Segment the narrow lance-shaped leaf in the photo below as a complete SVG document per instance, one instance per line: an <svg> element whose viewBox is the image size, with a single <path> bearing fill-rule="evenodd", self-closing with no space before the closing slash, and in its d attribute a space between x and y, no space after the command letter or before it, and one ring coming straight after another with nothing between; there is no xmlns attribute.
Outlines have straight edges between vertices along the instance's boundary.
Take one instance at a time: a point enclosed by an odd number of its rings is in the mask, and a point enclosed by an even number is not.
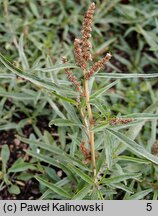
<svg viewBox="0 0 158 216"><path fill-rule="evenodd" d="M43 142L36 141L21 137L18 136L18 139L23 142L34 146L37 146L46 150L55 154L59 154L60 155L64 154L64 151L58 147L54 145L50 145Z"/></svg>
<svg viewBox="0 0 158 216"><path fill-rule="evenodd" d="M62 104L64 108L70 116L71 118L75 123L80 125L81 123L81 122L77 114L76 113L76 109L74 108L75 107L70 104L70 103L63 101L62 100Z"/></svg>
<svg viewBox="0 0 158 216"><path fill-rule="evenodd" d="M9 168L8 172L10 173L11 172L15 172L13 173L18 172L22 172L29 169L31 170L35 170L36 168L36 167L29 163L25 162L21 162L19 163L15 163L10 167L12 168Z"/></svg>
<svg viewBox="0 0 158 216"><path fill-rule="evenodd" d="M146 74L131 74L127 73L129 74L121 73L99 73L95 75L95 77L108 78L122 79L129 78L154 78L158 77L158 73Z"/></svg>
<svg viewBox="0 0 158 216"><path fill-rule="evenodd" d="M130 189L127 185L126 187L123 183L115 183L110 185L112 186L112 187L120 189L128 193L128 194L132 194L135 193L131 190Z"/></svg>
<svg viewBox="0 0 158 216"><path fill-rule="evenodd" d="M15 123L7 123L9 124L0 125L0 131L3 130L8 130L18 128L18 125Z"/></svg>
<svg viewBox="0 0 158 216"><path fill-rule="evenodd" d="M10 151L8 145L3 145L1 151L1 156L4 170L5 173L6 171L6 169L7 163L9 159L10 155Z"/></svg>
<svg viewBox="0 0 158 216"><path fill-rule="evenodd" d="M107 184L112 184L116 183L121 182L128 179L137 179L142 175L140 174L131 173L129 174L125 174L117 176L109 177L111 178L105 179L103 180L102 183Z"/></svg>
<svg viewBox="0 0 158 216"><path fill-rule="evenodd" d="M56 167L61 168L60 166L60 162L46 155L41 154L37 154L31 151L27 150L26 152L29 156L30 155L35 158L40 159L38 160L43 161L47 163Z"/></svg>
<svg viewBox="0 0 158 216"><path fill-rule="evenodd" d="M111 134L109 134L106 130L103 135L105 137L104 141L105 139L104 143L105 147L106 163L109 170L111 169L112 161L113 160L112 157L112 148L113 142L112 138L113 138Z"/></svg>
<svg viewBox="0 0 158 216"><path fill-rule="evenodd" d="M49 126L53 125L60 126L81 126L83 125L78 125L78 124L70 120L66 119L61 119L57 118L59 119L54 119L49 122Z"/></svg>
<svg viewBox="0 0 158 216"><path fill-rule="evenodd" d="M61 169L68 175L72 175L72 173L70 169L68 168L70 167L65 166L60 160L60 158L56 159L53 159L53 158L46 155L34 153L34 152L28 150L26 151L25 149L25 152L35 158L40 159L38 160L43 161L49 164Z"/></svg>
<svg viewBox="0 0 158 216"><path fill-rule="evenodd" d="M57 155L62 156L62 159L70 163L72 163L80 168L84 170L90 171L90 169L82 163L79 159L72 157L61 149L56 146L52 145L49 145L43 142L35 141L29 139L23 138L18 136L18 139L22 141L33 146L37 146L41 148ZM53 165L61 168L58 162L52 158L49 157L41 154L35 154L35 153L31 151L27 151L27 153L32 155L32 156L37 158L41 160L51 164Z"/></svg>
<svg viewBox="0 0 158 216"><path fill-rule="evenodd" d="M75 194L72 198L72 200L81 200L87 195L90 190L90 188L93 186L91 185L87 185L85 186L80 190L76 193L78 194Z"/></svg>
<svg viewBox="0 0 158 216"><path fill-rule="evenodd" d="M61 85L59 88L56 84L49 81L46 81L46 79L42 79L38 76L27 72L27 73L18 68L17 68L13 65L0 53L0 60L5 66L7 68L12 72L17 75L27 80L28 80L36 85L43 87L50 91L54 91L59 93L60 92L64 94L65 92L69 90L69 94L70 92L73 96L74 94L74 92L69 89L70 88L62 87L61 89Z"/></svg>
<svg viewBox="0 0 158 216"><path fill-rule="evenodd" d="M74 105L78 104L76 102L76 101L70 98L65 97L56 93L57 92L52 92L52 94L56 96L58 98L65 101L70 103Z"/></svg>
<svg viewBox="0 0 158 216"><path fill-rule="evenodd" d="M142 164L149 164L147 165L151 164L151 162L145 159L135 158L137 157L132 157L124 155L120 155L122 156L119 156L115 159L118 160L124 161L137 163Z"/></svg>
<svg viewBox="0 0 158 216"><path fill-rule="evenodd" d="M151 119L153 119L158 118L158 114L146 113L134 113L132 114L125 115L120 117L122 118L126 118L141 119L148 119L146 120Z"/></svg>
<svg viewBox="0 0 158 216"><path fill-rule="evenodd" d="M25 54L24 50L23 46L24 48L24 40L23 35L22 33L19 40L19 44L18 48L20 60L24 69L29 69L29 64L27 58Z"/></svg>
<svg viewBox="0 0 158 216"><path fill-rule="evenodd" d="M1 75L0 73L0 79L4 79L2 78L7 79L15 78L15 75L13 74L6 74L2 73Z"/></svg>
<svg viewBox="0 0 158 216"><path fill-rule="evenodd" d="M59 195L65 198L70 199L71 196L70 196L68 192L60 187L56 186L56 185L49 182L42 178L43 177L36 176L35 178L42 184L49 188L49 189L53 191Z"/></svg>
<svg viewBox="0 0 158 216"><path fill-rule="evenodd" d="M75 173L81 178L89 184L93 184L93 180L86 174L82 171L71 164L68 164L68 168L69 166L74 173Z"/></svg>
<svg viewBox="0 0 158 216"><path fill-rule="evenodd" d="M151 188L143 191L141 191L136 193L127 198L127 200L140 200L145 198L145 196L146 196L151 192L154 190Z"/></svg>
<svg viewBox="0 0 158 216"><path fill-rule="evenodd" d="M26 100L24 101L29 100L35 100L35 97L31 95L29 95L22 93L7 92L0 92L0 96L12 98L16 100Z"/></svg>
<svg viewBox="0 0 158 216"><path fill-rule="evenodd" d="M66 68L80 68L77 66L72 64L66 63L62 64L60 64L53 66L50 68L37 68L34 70L45 72L51 72L65 69Z"/></svg>
<svg viewBox="0 0 158 216"><path fill-rule="evenodd" d="M103 94L109 89L115 85L120 81L118 80L116 81L115 81L104 87L100 89L95 92L90 96L90 100L94 99L102 95Z"/></svg>
<svg viewBox="0 0 158 216"><path fill-rule="evenodd" d="M54 86L54 89L53 86L54 84L52 84L52 89L51 86L44 84L43 80L40 79L36 77L36 79L34 75L23 72L21 69L17 68L13 65L0 53L0 60L6 67L7 68L12 72L17 75L36 84L39 85L46 87L53 90L57 90L58 89Z"/></svg>
<svg viewBox="0 0 158 216"><path fill-rule="evenodd" d="M152 162L156 164L158 164L158 158L151 154L145 149L140 145L139 145L134 141L130 139L123 134L119 132L109 129L105 129L108 131L116 137L133 152L138 155L143 157L146 158Z"/></svg>
<svg viewBox="0 0 158 216"><path fill-rule="evenodd" d="M130 128L126 133L129 138L133 140L136 138L144 124L145 124L146 120L141 121L138 125L137 125ZM143 113L152 113L157 109L158 105L158 101L152 104L143 111Z"/></svg>
<svg viewBox="0 0 158 216"><path fill-rule="evenodd" d="M132 140L133 140L137 137L139 133L146 121L147 120L142 120L144 119L138 121L136 125L130 127L126 133L125 131L126 136L127 136ZM157 109L158 105L158 101L156 101L156 102L152 104L143 111L143 113L152 113ZM120 142L119 146L116 153L117 155L121 154L125 149L127 147Z"/></svg>

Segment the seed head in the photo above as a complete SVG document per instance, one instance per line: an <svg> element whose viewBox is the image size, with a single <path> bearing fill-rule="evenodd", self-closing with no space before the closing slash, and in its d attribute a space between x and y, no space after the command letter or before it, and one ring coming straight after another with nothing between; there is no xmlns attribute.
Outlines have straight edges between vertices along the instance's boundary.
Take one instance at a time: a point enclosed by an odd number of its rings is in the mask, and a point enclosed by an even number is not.
<svg viewBox="0 0 158 216"><path fill-rule="evenodd" d="M90 51L90 49L92 46L90 42L88 40L91 36L92 27L90 26L92 26L93 16L95 8L95 3L92 3L89 8L86 14L84 19L81 34L82 32L82 50L83 58L87 61L92 61L92 57Z"/></svg>
<svg viewBox="0 0 158 216"><path fill-rule="evenodd" d="M112 56L110 53L107 53L105 57L97 62L95 63L94 64L90 69L89 72L86 73L85 76L86 79L90 79L90 77L104 66L104 64L110 60Z"/></svg>
<svg viewBox="0 0 158 216"><path fill-rule="evenodd" d="M91 158L91 154L90 150L85 147L85 142L81 142L80 147L80 149L85 159L85 163L87 163Z"/></svg>
<svg viewBox="0 0 158 216"><path fill-rule="evenodd" d="M152 148L152 152L154 155L158 155L158 139L155 144L154 144Z"/></svg>
<svg viewBox="0 0 158 216"><path fill-rule="evenodd" d="M66 74L69 81L76 87L76 91L80 93L82 96L83 94L83 93L82 89L81 84L77 79L77 77L73 75L73 73L66 68L63 70L65 70L65 74ZM66 57L63 57L62 59L63 63L66 63L67 61Z"/></svg>
<svg viewBox="0 0 158 216"><path fill-rule="evenodd" d="M74 42L74 52L77 63L83 70L87 68L87 64L84 58L83 57L81 45L82 41L81 40L76 38Z"/></svg>
<svg viewBox="0 0 158 216"><path fill-rule="evenodd" d="M112 127L113 126L120 124L128 124L128 123L133 121L133 119L131 118L125 118L127 119L123 118L112 118L109 123Z"/></svg>

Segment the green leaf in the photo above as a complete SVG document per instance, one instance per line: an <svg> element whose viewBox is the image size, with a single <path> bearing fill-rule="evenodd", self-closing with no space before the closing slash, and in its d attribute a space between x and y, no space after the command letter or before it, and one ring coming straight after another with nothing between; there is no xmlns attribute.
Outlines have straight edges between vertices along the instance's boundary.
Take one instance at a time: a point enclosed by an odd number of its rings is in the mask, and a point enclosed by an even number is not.
<svg viewBox="0 0 158 216"><path fill-rule="evenodd" d="M132 74L126 73L128 74L122 73L99 73L95 75L95 77L106 78L113 78L118 79L133 78L154 78L158 77L158 73L148 74Z"/></svg>
<svg viewBox="0 0 158 216"><path fill-rule="evenodd" d="M21 70L22 69L17 68L13 65L0 53L0 60L5 66L5 67L15 74L21 77L34 83L34 84L42 86L47 88L51 90L57 90L56 86L55 86L52 82L52 86L47 84L44 83L44 81L31 74L26 73ZM54 85L54 88L53 86Z"/></svg>
<svg viewBox="0 0 158 216"><path fill-rule="evenodd" d="M56 147L56 144L54 139L51 133L46 130L45 129L43 138L44 144L45 146L45 144L49 146L51 145ZM41 143L39 141L36 142Z"/></svg>
<svg viewBox="0 0 158 216"><path fill-rule="evenodd" d="M36 4L35 3L30 1L29 4L31 9L33 13L33 15L35 15L38 20L40 17L40 15Z"/></svg>
<svg viewBox="0 0 158 216"><path fill-rule="evenodd" d="M0 131L3 130L7 130L14 129L18 127L16 123L9 123L7 124L1 125L0 127Z"/></svg>
<svg viewBox="0 0 158 216"><path fill-rule="evenodd" d="M51 107L56 114L61 118L65 119L65 116L62 111L61 112L56 103L56 100L53 102L52 98L48 97L47 99Z"/></svg>
<svg viewBox="0 0 158 216"><path fill-rule="evenodd" d="M35 174L33 174L26 172L21 172L17 177L16 175L16 179L27 182L28 181L35 176L33 175Z"/></svg>
<svg viewBox="0 0 158 216"><path fill-rule="evenodd" d="M9 91L11 92L0 92L0 96L2 96L12 98L18 100L24 100L22 101L31 100L35 100L35 97L34 96L21 93L17 93L13 92Z"/></svg>
<svg viewBox="0 0 158 216"><path fill-rule="evenodd" d="M121 183L114 183L116 184L111 184L111 186L115 187L113 188L118 188L122 190L127 192L129 194L133 194L134 193L133 190L132 190L128 187Z"/></svg>
<svg viewBox="0 0 158 216"><path fill-rule="evenodd" d="M122 156L119 156L115 159L118 160L125 161L137 163L142 164L150 164L151 162L147 160L143 159L135 158L137 157L132 157L124 155L120 155Z"/></svg>
<svg viewBox="0 0 158 216"><path fill-rule="evenodd" d="M70 120L66 119L62 119L58 118L59 119L54 119L49 122L49 126L53 125L60 126L78 126L78 124Z"/></svg>
<svg viewBox="0 0 158 216"><path fill-rule="evenodd" d="M53 168L46 166L44 168L47 175L52 179L57 182L61 180L60 179L56 172Z"/></svg>
<svg viewBox="0 0 158 216"><path fill-rule="evenodd" d="M18 136L18 139L25 143L35 146L37 146L43 149L60 156L61 157L62 155L62 159L68 162L72 163L77 166L81 168L82 169L89 171L89 168L82 163L81 161L74 157L72 157L61 149L56 146L52 145L49 145L43 142L35 141L29 139L23 138ZM45 160L49 159L50 162L52 162L58 166L56 167L60 166L54 161L54 159L47 157L44 156L46 155L36 154L33 156L34 153L31 151L29 151L29 154L32 154L33 158L35 156L36 158Z"/></svg>
<svg viewBox="0 0 158 216"><path fill-rule="evenodd" d="M81 122L77 114L76 113L76 108L75 110L74 106L71 105L71 104L64 101L62 101L62 104L67 112L67 115L68 113L70 117L69 118L70 120L74 122L78 125L81 125Z"/></svg>
<svg viewBox="0 0 158 216"><path fill-rule="evenodd" d="M56 183L55 185L59 187L60 185L60 187L68 184L69 182L70 184L70 181L69 177L66 177Z"/></svg>
<svg viewBox="0 0 158 216"><path fill-rule="evenodd" d="M120 117L123 118L128 118L141 119L145 119L145 120L158 118L158 114L144 113L134 113L132 114L125 115Z"/></svg>
<svg viewBox="0 0 158 216"><path fill-rule="evenodd" d="M0 171L0 182L2 180L4 175L2 171Z"/></svg>
<svg viewBox="0 0 158 216"><path fill-rule="evenodd" d="M129 185L128 188L134 192L135 188L134 190L134 186L136 182L135 180L132 180ZM123 198L123 200L129 199L127 198L131 195L127 192L126 192Z"/></svg>
<svg viewBox="0 0 158 216"><path fill-rule="evenodd" d="M52 72L62 70L68 68L79 68L79 67L73 64L67 63L63 64L60 64L53 66L50 68L38 68L34 70L36 70L44 72Z"/></svg>
<svg viewBox="0 0 158 216"><path fill-rule="evenodd" d="M25 69L29 69L29 64L27 58L25 54L24 50L23 46L24 48L24 42L23 35L22 33L19 40L19 44L18 48L20 60L22 64L22 67Z"/></svg>
<svg viewBox="0 0 158 216"><path fill-rule="evenodd" d="M8 171L9 173L14 172L21 172L25 171L29 169L34 170L36 169L36 167L29 163L22 161L17 160L11 167L11 169L10 167Z"/></svg>
<svg viewBox="0 0 158 216"><path fill-rule="evenodd" d="M40 200L53 199L53 198L56 199L57 197L57 195L53 193L55 192L51 191L53 190L47 189L42 195L39 199ZM61 187L65 185L70 183L70 180L66 177L56 183L55 184L56 186Z"/></svg>
<svg viewBox="0 0 158 216"><path fill-rule="evenodd" d="M151 188L143 191L141 191L136 193L127 198L127 200L140 200L145 198L145 196L146 196L151 192L154 190Z"/></svg>
<svg viewBox="0 0 158 216"><path fill-rule="evenodd" d="M158 200L158 191L156 189L153 193L153 199L151 200Z"/></svg>
<svg viewBox="0 0 158 216"><path fill-rule="evenodd" d="M61 98L60 99L70 103L74 105L77 105L76 101L70 98L67 98L63 96L56 93L57 92L53 92L51 93L57 97L57 98Z"/></svg>
<svg viewBox="0 0 158 216"><path fill-rule="evenodd" d="M105 132L105 128L109 127L108 126L108 123L106 121L105 123L95 126L92 130L95 132L103 131L104 130Z"/></svg>
<svg viewBox="0 0 158 216"><path fill-rule="evenodd" d="M107 166L109 170L111 169L112 161L113 160L112 157L112 153L113 139L112 135L110 134L106 131L105 131L103 135L104 137L104 147L105 145L104 149L105 147L106 162Z"/></svg>
<svg viewBox="0 0 158 216"><path fill-rule="evenodd" d="M28 150L25 150L25 152L35 158L40 159L38 160L43 161L47 163L63 170L66 174L70 176L71 174L72 176L72 174L71 170L60 161L60 158L58 159L54 159L51 157L46 155L40 154L42 153L38 154ZM62 157L61 157L62 160L64 158Z"/></svg>
<svg viewBox="0 0 158 216"><path fill-rule="evenodd" d="M1 73L0 75L0 79L4 79L3 78L5 79L9 79L17 77L13 74L7 74Z"/></svg>
<svg viewBox="0 0 158 216"><path fill-rule="evenodd" d="M35 153L29 150L25 150L25 152L35 158L40 159L38 160L43 161L47 163L56 167L61 168L60 165L59 161L56 160L46 155L40 154Z"/></svg>
<svg viewBox="0 0 158 216"><path fill-rule="evenodd" d="M90 171L89 167L85 166L85 164L83 164L80 160L75 157L73 157L67 154L65 154L63 158L66 160L64 161L68 161L66 162L71 163L76 166L83 170L88 171Z"/></svg>
<svg viewBox="0 0 158 216"><path fill-rule="evenodd" d="M58 155L64 154L64 151L62 150L58 147L54 145L47 144L43 142L36 141L25 138L19 137L18 135L18 139L23 142L34 146L38 146L39 147L55 154L60 154Z"/></svg>
<svg viewBox="0 0 158 216"><path fill-rule="evenodd" d="M81 190L76 193L78 194L75 194L72 198L72 200L82 200L89 192L92 186L93 185L86 185L86 186L81 189Z"/></svg>
<svg viewBox="0 0 158 216"><path fill-rule="evenodd" d="M133 140L136 138L142 128L146 121L144 120L139 123L139 124L132 127L126 132L128 133L126 133L129 138ZM152 104L143 111L143 113L151 113L155 111L157 109L158 105L158 101Z"/></svg>
<svg viewBox="0 0 158 216"><path fill-rule="evenodd" d="M93 179L89 177L89 176L79 169L74 166L75 165L69 164L68 163L68 167L70 167L72 171L85 181L89 184L93 184Z"/></svg>
<svg viewBox="0 0 158 216"><path fill-rule="evenodd" d="M40 86L47 89L47 90L52 91L64 93L68 92L72 95L74 95L74 93L70 88L62 87L61 89L61 85L59 88L55 83L50 82L50 80L48 79L44 79L35 75L30 72L31 73L27 73L18 68L17 68L13 65L0 53L0 60L5 66L5 67L15 74L27 80L28 80L38 86ZM56 67L57 70L58 69L58 65L57 68L55 65L54 71Z"/></svg>
<svg viewBox="0 0 158 216"><path fill-rule="evenodd" d="M101 190L98 190L98 199L100 200L104 200L104 198Z"/></svg>
<svg viewBox="0 0 158 216"><path fill-rule="evenodd" d="M9 159L10 155L10 151L8 145L2 145L1 154L2 160L4 171L5 173L6 171L6 169L7 163Z"/></svg>
<svg viewBox="0 0 158 216"><path fill-rule="evenodd" d="M93 200L98 200L98 188L94 187L93 187L90 194L90 199Z"/></svg>
<svg viewBox="0 0 158 216"><path fill-rule="evenodd" d="M132 66L130 62L130 61L125 58L120 56L121 55L115 54L114 53L114 57L123 64L127 66L127 68L132 68Z"/></svg>
<svg viewBox="0 0 158 216"><path fill-rule="evenodd" d="M13 183L10 188L8 190L10 194L15 194L16 195L20 194L20 189L17 185L13 185Z"/></svg>
<svg viewBox="0 0 158 216"><path fill-rule="evenodd" d="M115 85L120 81L118 80L115 81L104 87L98 90L90 96L90 100L94 99L102 95L103 94L109 89Z"/></svg>
<svg viewBox="0 0 158 216"><path fill-rule="evenodd" d="M137 179L142 175L140 174L131 173L129 174L125 174L117 176L115 176L102 180L102 183L107 184L113 184L118 183L124 181L128 179Z"/></svg>
<svg viewBox="0 0 158 216"><path fill-rule="evenodd" d="M70 199L71 197L66 190L62 189L62 188L57 186L54 184L49 182L42 178L38 176L34 177L42 184L44 185L59 195L65 198Z"/></svg>
<svg viewBox="0 0 158 216"><path fill-rule="evenodd" d="M134 141L130 139L123 134L119 132L109 129L105 129L108 131L116 137L133 152L137 155L141 156L156 164L158 164L158 158L155 156L151 154L145 149L141 146L139 145Z"/></svg>
<svg viewBox="0 0 158 216"><path fill-rule="evenodd" d="M97 46L96 53L101 53L107 50L107 47L112 43L118 39L115 37L114 38L110 38L110 39L105 41L103 44L98 47Z"/></svg>
<svg viewBox="0 0 158 216"><path fill-rule="evenodd" d="M156 35L156 33L155 35L153 30L153 32L151 31L145 31L139 24L136 28L136 31L142 34L144 37L146 41L151 48L152 51L158 51L158 39Z"/></svg>

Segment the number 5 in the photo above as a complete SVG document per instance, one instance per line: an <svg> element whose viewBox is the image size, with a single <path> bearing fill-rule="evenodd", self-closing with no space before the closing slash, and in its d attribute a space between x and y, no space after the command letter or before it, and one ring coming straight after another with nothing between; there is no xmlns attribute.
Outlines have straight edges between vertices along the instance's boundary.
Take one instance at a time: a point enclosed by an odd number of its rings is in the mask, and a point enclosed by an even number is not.
<svg viewBox="0 0 158 216"><path fill-rule="evenodd" d="M151 211L152 209L152 203L147 203L146 208L147 211Z"/></svg>

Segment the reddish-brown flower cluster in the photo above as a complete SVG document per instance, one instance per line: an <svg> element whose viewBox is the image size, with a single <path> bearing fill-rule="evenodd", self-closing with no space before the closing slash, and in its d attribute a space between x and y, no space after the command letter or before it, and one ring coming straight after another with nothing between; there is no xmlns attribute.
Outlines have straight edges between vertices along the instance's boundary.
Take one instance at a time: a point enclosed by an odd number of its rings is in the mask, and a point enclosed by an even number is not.
<svg viewBox="0 0 158 216"><path fill-rule="evenodd" d="M155 144L154 144L152 148L152 152L154 155L158 155L158 139Z"/></svg>
<svg viewBox="0 0 158 216"><path fill-rule="evenodd" d="M95 3L92 3L89 8L85 16L82 29L82 48L83 58L87 61L92 61L92 57L90 51L90 50L92 46L90 42L91 41L88 41L91 36L92 26L93 16L95 8Z"/></svg>
<svg viewBox="0 0 158 216"><path fill-rule="evenodd" d="M109 123L112 127L113 126L120 124L126 124L133 121L133 119L131 118L112 118Z"/></svg>
<svg viewBox="0 0 158 216"><path fill-rule="evenodd" d="M91 43L89 40L89 39L91 36L92 26L93 16L95 8L95 3L92 3L89 8L84 18L83 24L82 27L82 38L80 39L76 38L74 41L74 53L77 63L81 68L83 71L85 80L86 79L90 79L90 77L102 67L105 65L103 64L107 62L110 60L111 56L111 54L109 53L102 59L95 63L94 64L90 69L88 72L88 61L92 61L92 58L90 50L92 47ZM76 89L80 94L80 95L77 100L79 103L80 99L80 96L84 96L82 89L81 84L77 79L72 73L72 72L67 69L65 69L65 72L70 82L72 82L76 88ZM67 61L64 57L63 59L63 63L66 63Z"/></svg>
<svg viewBox="0 0 158 216"><path fill-rule="evenodd" d="M93 16L95 7L95 3L92 3L89 8L85 16L83 24L81 34L82 32L82 38L80 39L75 39L74 44L74 55L75 53L76 60L79 66L84 70L87 68L87 63L88 61L92 61L92 58L90 50L92 47L91 42L89 40L90 36L91 37L92 25Z"/></svg>
<svg viewBox="0 0 158 216"><path fill-rule="evenodd" d="M91 161L91 154L90 150L85 147L85 142L81 142L80 147L80 149L83 155L84 155L85 161L83 162L88 163L89 161L90 159Z"/></svg>
<svg viewBox="0 0 158 216"><path fill-rule="evenodd" d="M85 79L90 79L91 76L105 65L103 64L107 62L111 59L112 55L109 53L107 53L105 57L97 62L95 63L94 64L90 69L89 72L88 71L85 75Z"/></svg>
<svg viewBox="0 0 158 216"><path fill-rule="evenodd" d="M82 87L81 88L81 84L78 80L77 82L77 78L73 75L71 71L69 71L66 67L65 69L65 74L66 74L69 81L73 83L76 88L76 92L77 91L81 94L83 94ZM63 63L66 63L67 61L66 57L63 57L62 59Z"/></svg>
<svg viewBox="0 0 158 216"><path fill-rule="evenodd" d="M81 45L82 41L81 40L76 38L74 42L74 52L77 63L84 71L87 67L87 64L84 58L83 59L83 55Z"/></svg>

